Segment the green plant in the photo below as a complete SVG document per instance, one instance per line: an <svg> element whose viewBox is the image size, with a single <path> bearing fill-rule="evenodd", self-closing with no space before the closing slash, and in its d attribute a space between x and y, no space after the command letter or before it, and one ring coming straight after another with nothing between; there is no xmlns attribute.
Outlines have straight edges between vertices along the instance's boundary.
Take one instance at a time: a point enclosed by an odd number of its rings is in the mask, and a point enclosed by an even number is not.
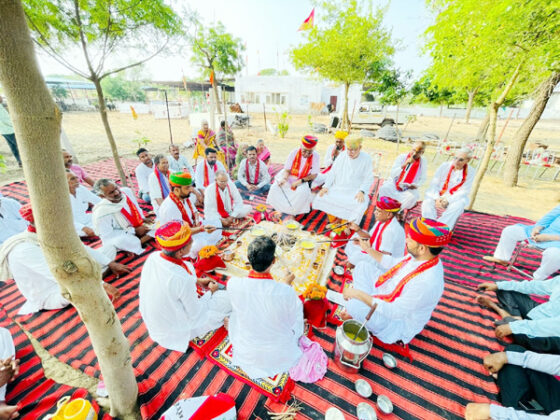
<svg viewBox="0 0 560 420"><path fill-rule="evenodd" d="M287 111L285 111L279 114L277 112L277 118L278 122L277 127L278 133L281 138L284 138L289 128L289 119L290 121L289 115Z"/></svg>
<svg viewBox="0 0 560 420"><path fill-rule="evenodd" d="M146 147L151 141L150 139L143 135L142 134L141 136L139 131L136 131L136 134L140 137L135 138L131 140L136 146L137 144L137 149L144 147Z"/></svg>
<svg viewBox="0 0 560 420"><path fill-rule="evenodd" d="M313 127L312 116L313 115L309 114L307 116L307 123L310 129L314 128Z"/></svg>

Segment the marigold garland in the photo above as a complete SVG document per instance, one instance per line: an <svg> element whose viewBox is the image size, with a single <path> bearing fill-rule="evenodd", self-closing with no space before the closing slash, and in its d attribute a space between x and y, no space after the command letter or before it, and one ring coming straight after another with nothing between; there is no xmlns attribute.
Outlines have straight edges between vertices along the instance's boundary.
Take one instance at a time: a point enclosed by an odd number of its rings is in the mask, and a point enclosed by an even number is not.
<svg viewBox="0 0 560 420"><path fill-rule="evenodd" d="M263 212L267 211L267 206L263 204L260 204L255 207L256 211Z"/></svg>
<svg viewBox="0 0 560 420"><path fill-rule="evenodd" d="M307 286L307 287L303 295L305 299L316 300L321 300L325 298L326 297L327 289L326 287L321 285L317 283L312 283Z"/></svg>
<svg viewBox="0 0 560 420"><path fill-rule="evenodd" d="M203 259L210 258L218 254L218 248L215 246L204 246L199 252L199 256Z"/></svg>

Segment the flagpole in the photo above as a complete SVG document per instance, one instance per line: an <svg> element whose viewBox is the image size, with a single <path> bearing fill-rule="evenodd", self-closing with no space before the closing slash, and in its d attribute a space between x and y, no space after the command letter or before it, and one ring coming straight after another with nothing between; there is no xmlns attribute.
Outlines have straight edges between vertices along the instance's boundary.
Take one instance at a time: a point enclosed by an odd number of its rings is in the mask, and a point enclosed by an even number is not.
<svg viewBox="0 0 560 420"><path fill-rule="evenodd" d="M169 110L168 98L166 89L165 91L164 89L165 100L167 112L167 116L169 129L170 137L170 144L173 145L172 131L171 126Z"/></svg>

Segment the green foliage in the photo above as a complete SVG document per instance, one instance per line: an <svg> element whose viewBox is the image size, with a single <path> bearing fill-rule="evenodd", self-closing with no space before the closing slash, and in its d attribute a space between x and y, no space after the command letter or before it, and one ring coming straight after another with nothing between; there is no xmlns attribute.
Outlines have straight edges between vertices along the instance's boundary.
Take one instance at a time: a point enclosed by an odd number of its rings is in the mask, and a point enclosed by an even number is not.
<svg viewBox="0 0 560 420"><path fill-rule="evenodd" d="M378 100L382 105L389 105L400 104L405 96L408 94L407 83L411 76L410 72L403 73L397 69L387 69L382 71L377 80L370 84L369 89L371 91L379 93Z"/></svg>
<svg viewBox="0 0 560 420"><path fill-rule="evenodd" d="M290 118L288 113L289 112L285 111L281 113L280 114L276 113L277 121L277 127L278 133L281 138L284 138L288 131Z"/></svg>
<svg viewBox="0 0 560 420"><path fill-rule="evenodd" d="M129 101L144 102L146 99L146 93L141 89L142 85L140 82L127 80L120 76L115 77L110 77L103 79L102 84L103 90L107 98L116 101Z"/></svg>
<svg viewBox="0 0 560 420"><path fill-rule="evenodd" d="M288 76L289 72L286 69L279 71L273 68L265 68L267 69L262 69L258 74L258 75L263 76Z"/></svg>
<svg viewBox="0 0 560 420"><path fill-rule="evenodd" d="M68 90L62 86L58 85L54 85L50 87L50 89L52 96L56 99L63 99L68 97Z"/></svg>
<svg viewBox="0 0 560 420"><path fill-rule="evenodd" d="M151 141L150 139L143 135L138 131L134 132L140 137L135 138L131 140L135 145L136 146L136 150L147 146Z"/></svg>
<svg viewBox="0 0 560 420"><path fill-rule="evenodd" d="M424 76L419 80L415 82L411 89L412 97L412 102L421 102L419 103L427 102L437 104L439 105L444 104L448 105L454 103L453 100L455 92L451 91L446 88L440 88L436 85L434 85L428 77Z"/></svg>
<svg viewBox="0 0 560 420"><path fill-rule="evenodd" d="M309 114L307 116L307 123L309 128L312 129L313 127L312 116L313 115Z"/></svg>

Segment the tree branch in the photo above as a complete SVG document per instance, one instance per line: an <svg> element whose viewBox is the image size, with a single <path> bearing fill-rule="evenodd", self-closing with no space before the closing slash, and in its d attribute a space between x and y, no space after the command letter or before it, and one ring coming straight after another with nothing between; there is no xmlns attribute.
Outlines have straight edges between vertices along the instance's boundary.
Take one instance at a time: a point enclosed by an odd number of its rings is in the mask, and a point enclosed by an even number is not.
<svg viewBox="0 0 560 420"><path fill-rule="evenodd" d="M89 56L87 49L87 43L83 31L83 27L81 19L78 0L74 0L75 18L76 16L77 25L79 30L80 40L85 59L91 74L90 79L97 78L97 74L94 70L91 62Z"/></svg>

